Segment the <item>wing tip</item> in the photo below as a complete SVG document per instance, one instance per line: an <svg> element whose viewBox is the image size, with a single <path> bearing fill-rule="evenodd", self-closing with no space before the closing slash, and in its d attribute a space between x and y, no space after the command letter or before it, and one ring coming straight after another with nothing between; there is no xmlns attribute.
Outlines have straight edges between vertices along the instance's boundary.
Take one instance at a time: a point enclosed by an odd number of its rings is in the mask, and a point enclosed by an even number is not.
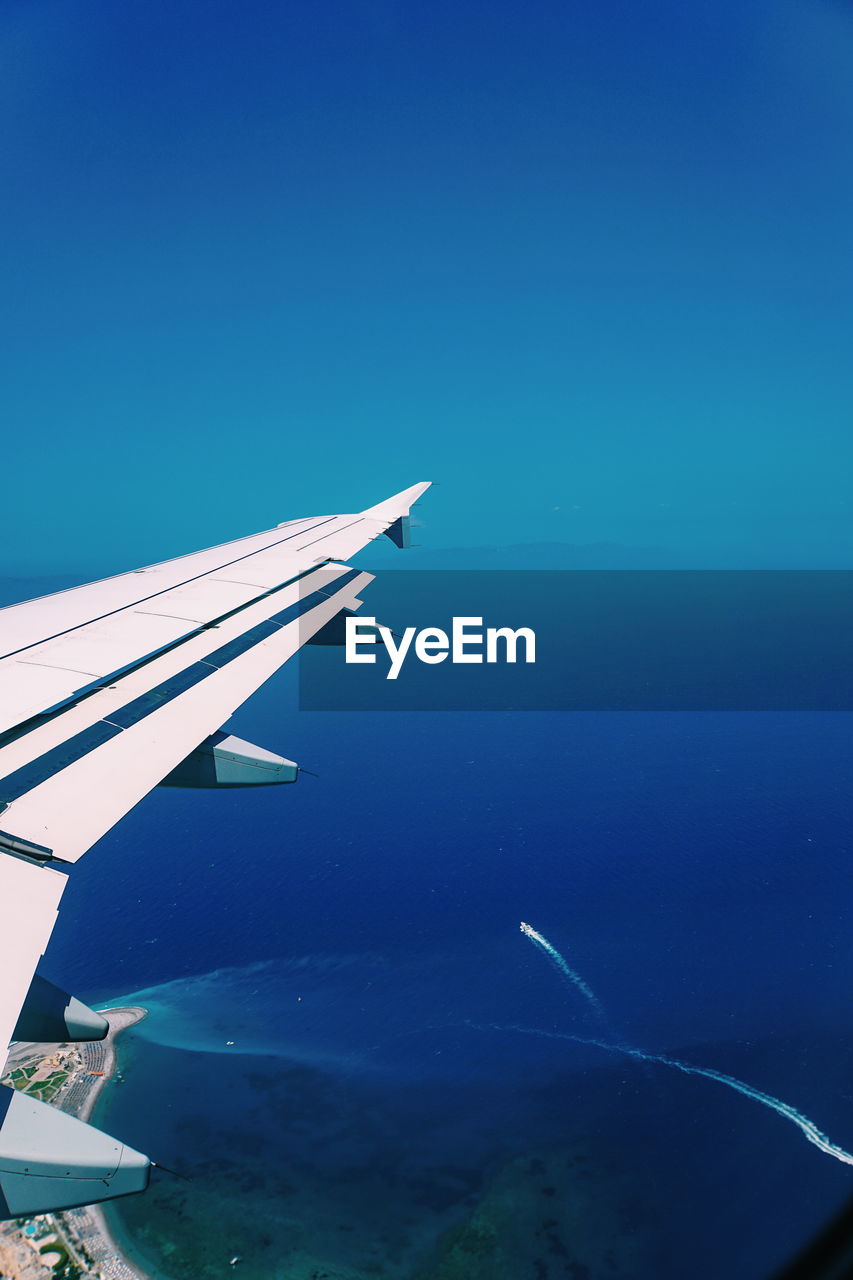
<svg viewBox="0 0 853 1280"><path fill-rule="evenodd" d="M408 514L411 507L424 492L431 486L432 482L426 481L417 483L407 488L377 504L361 512L362 517L370 519L383 520L390 522Z"/></svg>

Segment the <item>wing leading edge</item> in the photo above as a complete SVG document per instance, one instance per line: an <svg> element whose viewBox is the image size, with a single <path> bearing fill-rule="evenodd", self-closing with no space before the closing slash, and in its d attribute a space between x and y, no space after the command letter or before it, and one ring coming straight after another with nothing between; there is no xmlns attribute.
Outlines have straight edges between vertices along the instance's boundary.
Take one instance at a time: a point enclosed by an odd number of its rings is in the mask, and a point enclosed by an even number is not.
<svg viewBox="0 0 853 1280"><path fill-rule="evenodd" d="M407 547L409 510L429 485L423 482L357 514L299 519L256 535L0 611L0 963L0 1049L4 1058L17 1025L57 1025L25 1017L29 1003L50 986L34 976L54 925L67 876L57 865L73 863L163 779L178 785L245 785L296 780L297 765L222 733L222 724L253 692L343 610L355 610L372 576L343 562L383 533ZM0 1102L0 1217L84 1203L142 1189L148 1178L148 1159L99 1134L92 1142L46 1105L18 1096ZM57 1174L76 1144L82 1154L79 1168ZM62 1039L90 1034L79 1017ZM21 1134L31 1134L31 1150L21 1158Z"/></svg>

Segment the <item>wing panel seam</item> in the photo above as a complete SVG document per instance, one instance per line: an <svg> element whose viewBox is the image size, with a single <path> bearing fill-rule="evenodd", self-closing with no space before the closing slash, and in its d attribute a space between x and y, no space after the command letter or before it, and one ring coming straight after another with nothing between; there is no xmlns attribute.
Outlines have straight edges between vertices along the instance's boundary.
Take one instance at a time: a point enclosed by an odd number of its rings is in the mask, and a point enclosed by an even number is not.
<svg viewBox="0 0 853 1280"><path fill-rule="evenodd" d="M314 565L275 587L262 592L255 598L208 622L197 625L192 631L145 655L136 661L114 671L98 676L89 684L82 687L50 708L15 725L0 733L0 747L25 735L35 724L48 722L99 690L124 677L142 669L145 665L178 648L205 631L210 630L299 581L319 571L324 566ZM347 580L344 575L338 581Z"/></svg>
<svg viewBox="0 0 853 1280"><path fill-rule="evenodd" d="M232 661L327 600L330 592L319 590L260 623L208 655L207 659L197 661L98 721L0 779L0 804L8 806L51 776L81 759L159 709ZM353 568L338 579L335 585L341 590L365 571ZM209 660L221 655L226 659L220 668Z"/></svg>
<svg viewBox="0 0 853 1280"><path fill-rule="evenodd" d="M309 529L293 533L275 543L271 543L268 547L259 548L222 565L218 566L203 573L194 575L181 582L173 584L140 600L134 601L115 609L109 610L104 613L68 628L40 638L30 644L22 646L18 649L0 654L0 660L13 657L20 653L68 634L94 623L136 607L171 591L208 577L212 574L257 555L264 551L271 550L300 535L337 519L334 515L320 521ZM308 546L314 546L312 541ZM145 572L142 570L134 572Z"/></svg>

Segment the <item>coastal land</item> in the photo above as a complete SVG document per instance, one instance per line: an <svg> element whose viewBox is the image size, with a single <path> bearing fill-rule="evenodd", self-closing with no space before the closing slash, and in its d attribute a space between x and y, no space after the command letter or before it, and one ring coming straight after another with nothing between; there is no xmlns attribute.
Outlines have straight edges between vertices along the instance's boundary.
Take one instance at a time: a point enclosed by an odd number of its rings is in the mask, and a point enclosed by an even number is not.
<svg viewBox="0 0 853 1280"><path fill-rule="evenodd" d="M97 1205L0 1224L0 1275L6 1280L45 1280L49 1275L66 1280L148 1280L147 1276L123 1255L108 1226L101 1207ZM50 1045L18 1042L11 1048L3 1081L84 1121L89 1121L102 1090L112 1078L122 1079L118 1072L116 1042L118 1035L148 1016L145 1008L130 1006L100 1011L110 1024L107 1037L101 1042Z"/></svg>

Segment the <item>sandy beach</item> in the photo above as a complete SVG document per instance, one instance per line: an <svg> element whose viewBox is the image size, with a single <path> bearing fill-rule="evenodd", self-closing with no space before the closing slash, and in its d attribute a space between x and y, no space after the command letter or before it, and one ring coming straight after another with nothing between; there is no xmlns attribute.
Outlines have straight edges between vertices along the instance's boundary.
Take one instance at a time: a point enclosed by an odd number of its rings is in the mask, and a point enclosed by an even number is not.
<svg viewBox="0 0 853 1280"><path fill-rule="evenodd" d="M109 1228L101 1205L92 1205L57 1215L64 1223L69 1234L83 1245L97 1268L96 1274L106 1280L148 1280L147 1276L123 1255ZM105 1086L115 1073L117 1065L116 1039L121 1033L147 1017L147 1009L135 1006L99 1010L109 1023L111 1029L103 1042L82 1046L90 1074L87 1078L88 1087L84 1098L75 1113L81 1120L88 1121ZM92 1071L104 1073L95 1076Z"/></svg>
<svg viewBox="0 0 853 1280"><path fill-rule="evenodd" d="M104 1041L78 1044L70 1050L69 1077L53 1103L58 1108L88 1123L105 1086L115 1075L117 1064L116 1040L120 1034L147 1017L147 1009L136 1006L99 1010L109 1023L110 1030ZM37 1218L62 1239L81 1268L83 1275L98 1280L150 1280L149 1276L126 1258L110 1231L101 1206L95 1205ZM9 1224L2 1231L4 1273L12 1280L26 1280L47 1272L20 1229ZM49 1059L68 1050L68 1046L19 1043L14 1045L8 1059L11 1067L27 1062Z"/></svg>
<svg viewBox="0 0 853 1280"><path fill-rule="evenodd" d="M109 1022L110 1030L105 1040L96 1044L82 1046L86 1057L97 1057L101 1065L94 1068L90 1066L89 1071L95 1070L102 1071L103 1075L96 1077L90 1076L91 1083L84 1100L75 1113L80 1120L89 1121L97 1101L105 1085L115 1073L117 1062L116 1039L120 1033L144 1019L147 1015L147 1009L132 1006L113 1009L100 1010L102 1016Z"/></svg>

